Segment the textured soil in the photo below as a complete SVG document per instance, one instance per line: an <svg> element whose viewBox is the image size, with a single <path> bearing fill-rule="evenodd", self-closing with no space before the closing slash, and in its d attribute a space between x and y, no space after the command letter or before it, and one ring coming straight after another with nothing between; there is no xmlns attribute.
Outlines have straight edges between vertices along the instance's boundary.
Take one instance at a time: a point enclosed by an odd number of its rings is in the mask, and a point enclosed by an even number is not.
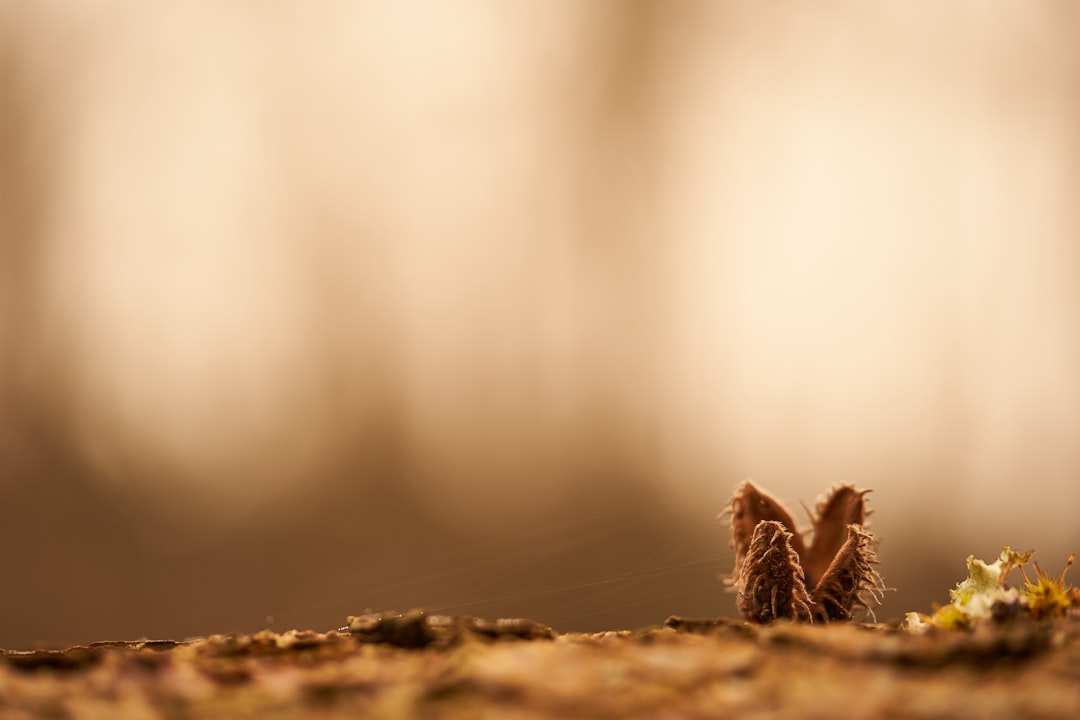
<svg viewBox="0 0 1080 720"><path fill-rule="evenodd" d="M187 641L106 642L59 651L0 652L0 718L406 718L732 717L837 718L1076 717L1080 710L1080 618L1038 623L1022 618L970 632L936 631L915 637L882 625L835 624L751 626L727 620L710 621L669 618L665 625L641 630L592 634L560 634L532 621L455 618L413 612L402 615L387 613L352 618L344 629L322 633L309 631L223 636Z"/></svg>

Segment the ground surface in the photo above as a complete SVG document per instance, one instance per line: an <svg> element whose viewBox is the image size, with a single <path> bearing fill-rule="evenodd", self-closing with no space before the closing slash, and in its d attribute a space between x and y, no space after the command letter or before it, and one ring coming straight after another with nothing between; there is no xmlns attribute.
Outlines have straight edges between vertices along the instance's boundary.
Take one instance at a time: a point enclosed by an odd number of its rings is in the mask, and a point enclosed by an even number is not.
<svg viewBox="0 0 1080 720"><path fill-rule="evenodd" d="M916 637L881 626L846 625L753 627L729 621L699 621L671 618L662 626L631 632L561 635L530 621L492 621L413 614L362 615L340 631L220 636L185 642L154 641L101 643L65 651L0 652L0 718L291 718L298 717L439 718L718 717L760 718L913 717L936 718L1076 717L1080 710L1080 618L1038 623L1024 619L970 633L936 631Z"/></svg>

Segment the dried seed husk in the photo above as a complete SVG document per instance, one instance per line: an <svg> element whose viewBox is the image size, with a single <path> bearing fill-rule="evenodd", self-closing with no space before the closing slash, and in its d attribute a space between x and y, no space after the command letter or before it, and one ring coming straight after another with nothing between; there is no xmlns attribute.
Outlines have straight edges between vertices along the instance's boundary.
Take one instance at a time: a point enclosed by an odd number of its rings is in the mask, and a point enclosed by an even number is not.
<svg viewBox="0 0 1080 720"><path fill-rule="evenodd" d="M818 503L813 523L813 538L805 554L801 556L808 585L814 586L818 584L849 537L848 526L852 524L863 526L868 514L864 497L870 490L859 490L852 485L842 485L834 488L826 498Z"/></svg>
<svg viewBox="0 0 1080 720"><path fill-rule="evenodd" d="M751 544L751 539L756 528L762 521L772 521L781 523L786 530L792 531L791 544L797 555L801 558L805 552L805 545L801 537L797 532L794 521L791 516L779 501L767 492L757 487L751 481L747 480L737 486L729 503L732 532L732 545L736 553L736 562L732 582L738 584L740 571L746 564L745 560Z"/></svg>
<svg viewBox="0 0 1080 720"><path fill-rule="evenodd" d="M804 584L802 568L797 553L792 544L793 534L787 531L780 521L763 520L755 527L750 541L745 563L736 586L738 607L747 621L765 624L778 619L805 621L812 619L811 600Z"/></svg>
<svg viewBox="0 0 1080 720"><path fill-rule="evenodd" d="M847 527L847 538L812 593L814 620L819 621L850 620L854 608L861 607L874 616L870 603L879 603L884 587L882 579L873 566L877 563L875 538L865 527L850 523Z"/></svg>

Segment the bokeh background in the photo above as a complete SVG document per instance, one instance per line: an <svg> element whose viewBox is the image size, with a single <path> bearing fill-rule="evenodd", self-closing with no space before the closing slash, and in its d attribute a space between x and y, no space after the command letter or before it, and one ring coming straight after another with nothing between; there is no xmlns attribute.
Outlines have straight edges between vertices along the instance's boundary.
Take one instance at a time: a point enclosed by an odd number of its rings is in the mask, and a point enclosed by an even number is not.
<svg viewBox="0 0 1080 720"><path fill-rule="evenodd" d="M421 2L0 2L0 647L290 628L331 629L362 610L421 607L486 616L530 616L567 631L642 626L670 615L735 615L718 577L733 565L726 527L714 520L736 483L749 476L799 509L837 481L870 487L887 594L881 620L945 600L969 553L992 558L1003 544L1034 549L1052 572L1080 545L1080 37L1080 5L1068 0L741 2L701 0L428 0Z"/></svg>

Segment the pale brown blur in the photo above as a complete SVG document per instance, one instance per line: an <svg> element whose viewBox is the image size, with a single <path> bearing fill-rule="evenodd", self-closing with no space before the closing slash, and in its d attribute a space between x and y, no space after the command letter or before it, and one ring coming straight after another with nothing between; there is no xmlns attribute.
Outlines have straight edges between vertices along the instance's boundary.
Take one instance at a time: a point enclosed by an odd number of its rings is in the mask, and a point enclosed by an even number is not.
<svg viewBox="0 0 1080 720"><path fill-rule="evenodd" d="M1076 524L1080 441L1080 10L1072 2L798 3L524 0L192 4L119 0L88 5L0 0L0 539L3 543L0 647L292 626L326 628L365 608L424 606L484 615L530 615L564 629L642 625L670 614L733 615L735 603L715 577L732 565L724 528L712 521L735 484L748 476L794 504L844 480L871 487L888 596L883 619L944 599L969 553L990 557L1004 544L1034 549L1050 571L1080 546Z"/></svg>

